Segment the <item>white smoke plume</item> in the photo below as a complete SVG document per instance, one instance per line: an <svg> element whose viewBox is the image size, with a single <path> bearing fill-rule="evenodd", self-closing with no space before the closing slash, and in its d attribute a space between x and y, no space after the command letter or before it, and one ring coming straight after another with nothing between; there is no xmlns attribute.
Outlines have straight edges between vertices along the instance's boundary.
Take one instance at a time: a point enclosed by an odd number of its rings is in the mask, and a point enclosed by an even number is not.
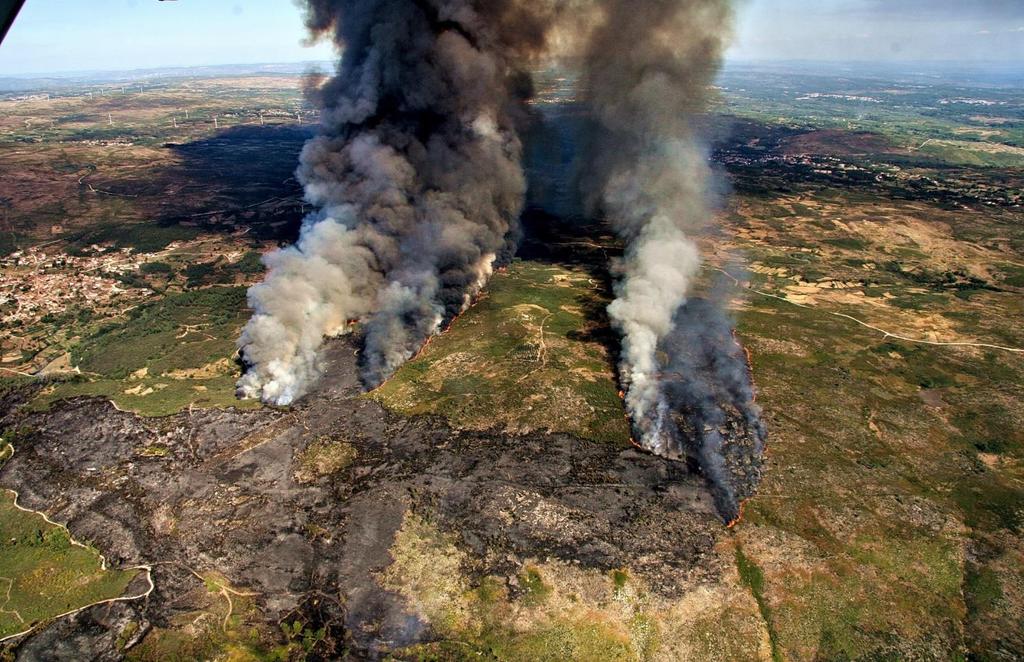
<svg viewBox="0 0 1024 662"><path fill-rule="evenodd" d="M675 314L686 301L690 285L701 264L694 238L712 219L709 191L713 189L707 152L694 125L694 117L705 109L731 22L731 3L721 0L607 0L604 19L594 33L585 61L584 86L595 124L586 161L590 169L582 180L592 214L604 216L626 243L625 256L617 267L616 298L608 309L613 324L622 336L620 374L627 406L642 444L654 452L665 453L669 440L663 425L667 410L660 375L658 345L673 330Z"/></svg>

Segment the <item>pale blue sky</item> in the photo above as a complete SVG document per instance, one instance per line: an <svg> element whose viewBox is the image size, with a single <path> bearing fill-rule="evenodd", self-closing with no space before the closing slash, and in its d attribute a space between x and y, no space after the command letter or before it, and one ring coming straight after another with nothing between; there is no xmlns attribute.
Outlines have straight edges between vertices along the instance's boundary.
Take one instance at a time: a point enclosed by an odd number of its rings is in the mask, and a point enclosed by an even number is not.
<svg viewBox="0 0 1024 662"><path fill-rule="evenodd" d="M333 59L333 49L324 43L309 49L302 44L306 34L302 22L302 11L290 0L181 0L162 2L155 0L28 0L0 49L0 74L89 70L110 70L219 64L273 63Z"/></svg>
<svg viewBox="0 0 1024 662"><path fill-rule="evenodd" d="M904 61L931 60L1024 62L1024 0L739 0L737 35L730 57L741 59L782 59Z"/></svg>
<svg viewBox="0 0 1024 662"><path fill-rule="evenodd" d="M291 0L178 0L166 3L153 0L29 0L0 50L0 75L66 71L129 69L187 65L269 63L333 59L333 49L327 44L305 47L301 12ZM731 59L918 60L995 60L1024 62L1024 0L739 0L739 17Z"/></svg>

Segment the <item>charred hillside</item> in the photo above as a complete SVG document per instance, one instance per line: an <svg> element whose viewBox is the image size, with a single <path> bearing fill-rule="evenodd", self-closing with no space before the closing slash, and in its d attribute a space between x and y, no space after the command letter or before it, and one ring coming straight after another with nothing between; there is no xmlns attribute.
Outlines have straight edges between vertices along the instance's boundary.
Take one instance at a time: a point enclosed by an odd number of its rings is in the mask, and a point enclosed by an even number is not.
<svg viewBox="0 0 1024 662"><path fill-rule="evenodd" d="M724 531L703 481L679 464L634 449L579 441L563 435L512 435L456 432L436 418L397 418L360 395L353 345L339 341L330 346L328 376L315 393L287 412L194 411L165 419L142 419L94 399L62 403L45 413L10 411L4 425L21 429L16 456L0 472L0 485L20 492L22 503L67 523L74 535L94 543L116 567L151 564L156 588L147 600L93 609L33 632L19 648L28 658L43 650L92 650L101 658L116 658L117 631L129 621L139 624L136 641L152 629L171 628L196 607L197 577L213 572L252 597L267 623L296 614L329 632L316 648L324 658L342 653L368 658L436 636L426 624L419 623L399 596L382 589L377 578L388 566L395 533L411 512L453 536L473 578L504 577L514 593L517 573L531 559L554 559L603 571L630 566L660 594L671 596L717 578L720 571L712 549ZM310 451L340 443L351 449L348 463L309 462Z"/></svg>

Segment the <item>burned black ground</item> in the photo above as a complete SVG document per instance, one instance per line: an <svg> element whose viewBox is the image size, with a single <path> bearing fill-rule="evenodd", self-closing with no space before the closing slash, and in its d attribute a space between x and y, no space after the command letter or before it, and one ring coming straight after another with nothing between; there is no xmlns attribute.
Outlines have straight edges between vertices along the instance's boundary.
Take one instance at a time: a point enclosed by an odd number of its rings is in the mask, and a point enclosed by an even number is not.
<svg viewBox="0 0 1024 662"><path fill-rule="evenodd" d="M373 577L390 564L388 551L406 512L413 512L454 535L472 563L470 576L514 577L528 559L556 559L606 571L631 565L658 592L670 596L718 576L712 550L723 529L701 480L681 465L634 450L580 441L565 436L456 433L436 418L396 418L358 393L352 345L339 341L330 350L331 370L318 392L290 411L196 411L162 419L144 419L116 410L107 402L87 399L65 402L44 413L8 412L4 425L21 429L16 457L0 473L0 485L19 490L24 505L44 510L105 552L114 566L154 565L155 592L144 601L95 608L31 634L18 650L23 659L59 659L73 647L106 658L117 657L115 631L131 620L141 626L133 636L143 636L147 627L169 627L177 613L195 609L188 596L202 574L213 572L252 593L269 622L316 604L338 600L328 638L318 645L325 656L346 648L351 655L373 657L431 634L407 635L409 614L398 597L380 588ZM325 437L346 441L356 449L356 459L341 472L302 486L294 478L296 458L309 443ZM543 510L573 523L556 527L536 514Z"/></svg>

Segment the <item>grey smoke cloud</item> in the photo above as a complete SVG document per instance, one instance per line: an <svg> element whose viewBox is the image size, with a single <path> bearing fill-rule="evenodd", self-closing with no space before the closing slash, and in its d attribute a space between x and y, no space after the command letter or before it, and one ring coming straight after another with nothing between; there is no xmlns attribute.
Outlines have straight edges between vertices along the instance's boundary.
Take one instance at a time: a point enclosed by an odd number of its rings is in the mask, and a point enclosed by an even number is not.
<svg viewBox="0 0 1024 662"><path fill-rule="evenodd" d="M605 217L627 243L625 256L617 268L616 299L608 309L613 324L622 336L620 375L627 407L642 445L655 452L665 452L668 440L658 422L665 410L657 348L672 330L676 313L684 303L701 262L694 238L713 218L709 196L711 175L706 150L693 124L695 114L703 110L728 37L731 18L730 3L719 0L683 0L638 3L627 0L609 0L603 22L594 33L585 61L584 83L596 126L585 161L591 171L582 179L592 214Z"/></svg>
<svg viewBox="0 0 1024 662"><path fill-rule="evenodd" d="M484 284L498 255L509 252L507 238L514 234L525 191L517 123L525 115L522 65L544 46L546 27L561 3L457 0L308 0L306 21L313 33L331 33L344 52L338 73L317 92L323 104L321 133L304 147L298 172L307 200L321 210L306 221L299 244L269 257L267 282L250 290L249 302L255 312L238 343L249 370L239 383L240 394L286 405L304 393L319 374L318 351L324 338L351 330L351 321L363 320L362 377L368 387L376 386L466 306Z"/></svg>
<svg viewBox="0 0 1024 662"><path fill-rule="evenodd" d="M249 291L254 314L238 343L249 369L238 384L241 395L286 405L307 391L321 371L318 354L324 338L350 331L358 320L364 333L361 363L364 385L374 388L471 303L489 277L495 261L512 253L525 192L519 131L528 115L529 67L549 58L568 57L582 64L582 89L594 119L585 154L585 194L590 212L606 219L627 243L625 258L616 266L616 299L608 311L623 340L621 375L628 409L647 448L663 453L666 443L652 427L664 398L656 349L672 330L701 261L693 238L711 219L709 192L714 188L705 150L692 118L703 109L729 33L731 7L722 0L307 0L307 23L314 34L329 33L344 52L337 74L316 92L322 104L322 131L304 147L298 172L307 200L319 210L306 220L298 244L269 256L267 280Z"/></svg>
<svg viewBox="0 0 1024 662"><path fill-rule="evenodd" d="M760 407L756 403L754 386L744 351L733 336L733 323L726 311L724 299L720 290L709 298L691 299L676 313L672 330L660 343L659 348L665 359L662 369L663 398L656 424L664 444L663 453L670 456L695 456L711 486L718 511L728 523L739 517L740 500L750 496L760 480L760 460L764 451L767 432Z"/></svg>

